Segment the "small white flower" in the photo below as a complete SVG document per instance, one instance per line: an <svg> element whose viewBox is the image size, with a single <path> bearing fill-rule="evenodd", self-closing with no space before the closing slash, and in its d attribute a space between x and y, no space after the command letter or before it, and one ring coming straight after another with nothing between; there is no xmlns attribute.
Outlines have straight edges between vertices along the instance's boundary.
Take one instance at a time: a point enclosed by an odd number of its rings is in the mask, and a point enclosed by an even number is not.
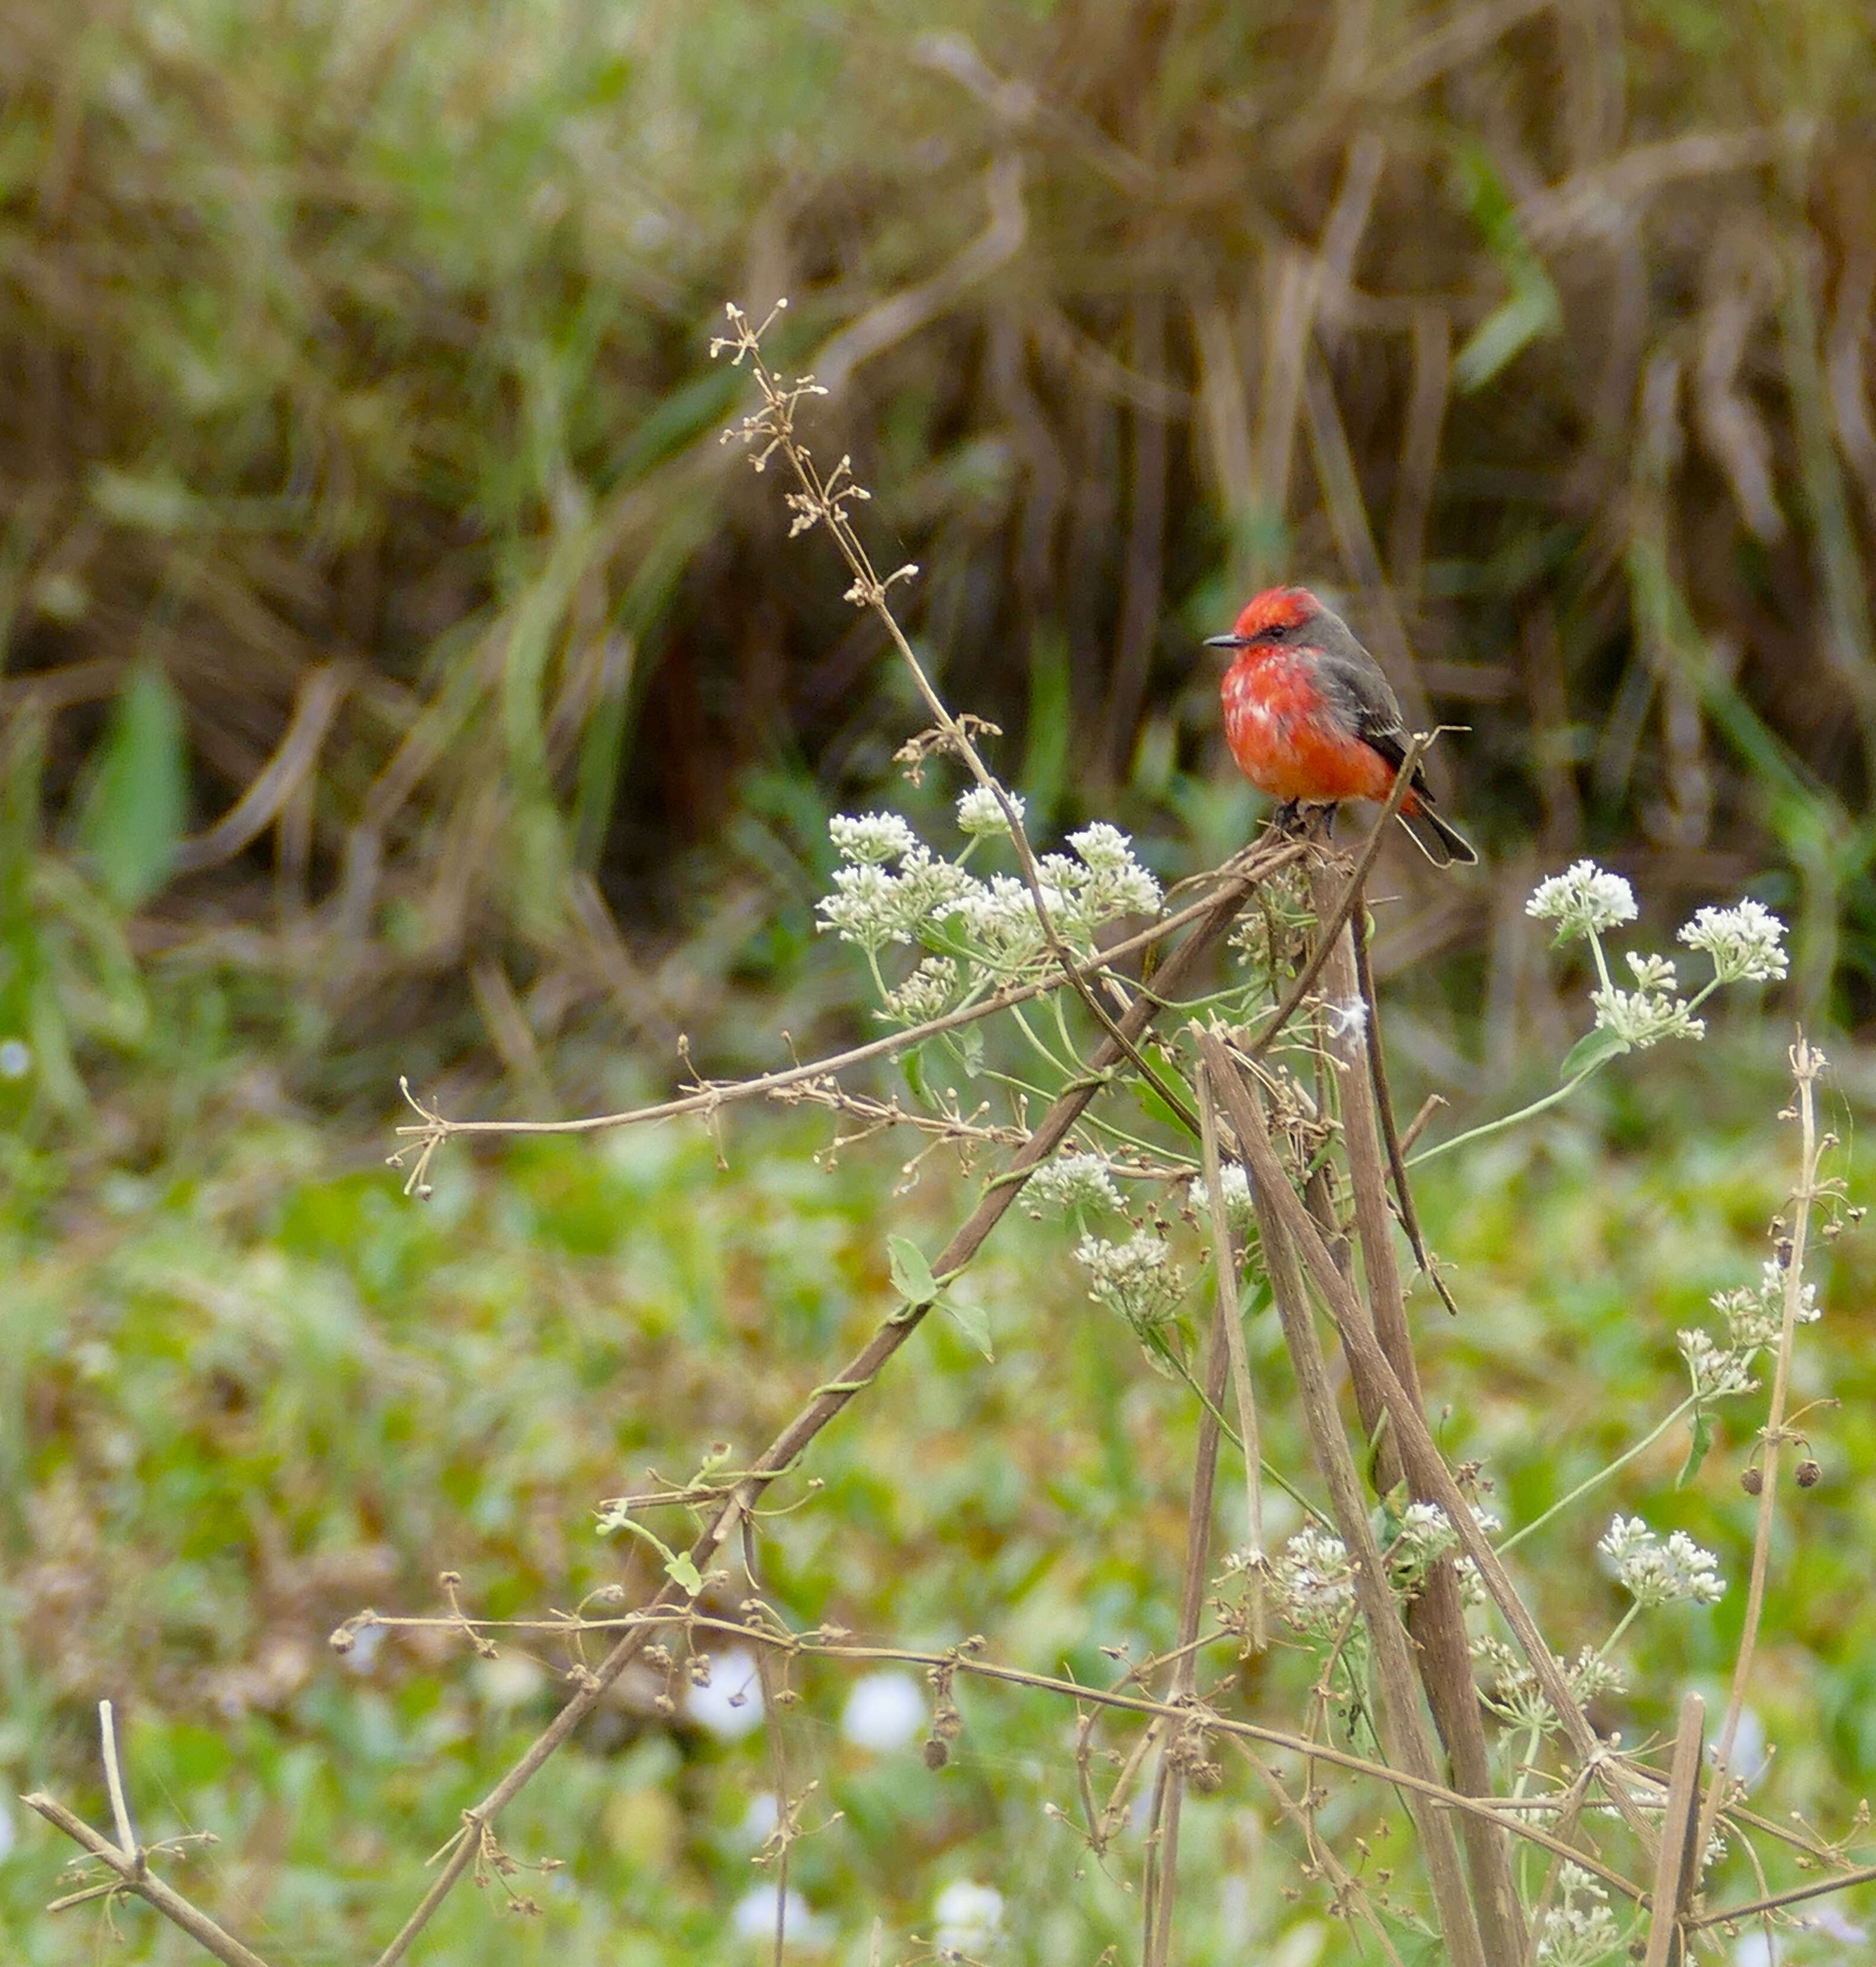
<svg viewBox="0 0 1876 1967"><path fill-rule="evenodd" d="M1721 1397L1751 1391L1756 1384L1749 1374L1747 1355L1733 1348L1719 1347L1703 1329L1684 1329L1677 1332L1678 1347L1687 1364L1694 1394L1702 1399Z"/></svg>
<svg viewBox="0 0 1876 1967"><path fill-rule="evenodd" d="M1758 1286L1714 1294L1709 1302L1727 1320L1729 1348L1746 1362L1758 1351L1776 1345L1781 1331L1787 1272L1777 1261L1768 1259L1764 1263ZM1814 1284L1802 1284L1794 1323L1815 1323L1821 1316Z"/></svg>
<svg viewBox="0 0 1876 1967"><path fill-rule="evenodd" d="M834 892L816 905L825 927L835 929L843 939L875 952L890 942L904 940L899 885L896 877L875 863L862 862L837 868L833 874Z"/></svg>
<svg viewBox="0 0 1876 1967"><path fill-rule="evenodd" d="M1029 1198L1042 1209L1058 1215L1075 1211L1097 1210L1119 1211L1123 1203L1107 1161L1095 1154L1059 1155L1042 1164L1031 1177L1026 1188Z"/></svg>
<svg viewBox="0 0 1876 1967"><path fill-rule="evenodd" d="M898 988L888 993L883 1000L883 1013L889 1019L909 1025L922 1024L941 1016L950 1006L958 983L958 966L949 958L937 957L924 959Z"/></svg>
<svg viewBox="0 0 1876 1967"><path fill-rule="evenodd" d="M1721 982L1777 980L1787 976L1788 966L1784 945L1785 926L1781 919L1748 897L1729 910L1703 906L1678 932L1679 940L1709 954L1714 964L1716 980Z"/></svg>
<svg viewBox="0 0 1876 1967"><path fill-rule="evenodd" d="M1775 1259L1765 1259L1762 1264L1760 1290L1761 1299L1769 1311L1775 1308L1781 1325L1788 1271ZM1816 1303L1816 1286L1807 1283L1801 1286L1795 1323L1815 1323L1822 1315Z"/></svg>
<svg viewBox="0 0 1876 1967"><path fill-rule="evenodd" d="M932 1943L941 1959L962 1955L977 1956L993 1949L1003 1937L1005 1904L1003 1894L993 1887L968 1879L959 1879L944 1887L938 1894L933 1907L936 1927Z"/></svg>
<svg viewBox="0 0 1876 1967"><path fill-rule="evenodd" d="M1311 1523L1290 1537L1270 1566L1274 1607L1284 1622L1298 1632L1325 1638L1336 1637L1355 1604L1355 1571L1345 1544L1334 1535Z"/></svg>
<svg viewBox="0 0 1876 1967"><path fill-rule="evenodd" d="M1220 1166L1220 1185L1226 1220L1232 1229L1246 1236L1256 1230L1255 1212L1248 1172L1241 1164L1227 1162ZM1190 1198L1194 1207L1210 1216L1211 1201L1207 1184L1200 1179L1190 1184Z"/></svg>
<svg viewBox="0 0 1876 1967"><path fill-rule="evenodd" d="M1023 881L1014 877L999 873L979 885L961 903L964 932L970 944L977 967L991 976L1003 980L1021 972L1033 964L1045 946L1034 901ZM1045 900L1050 904L1052 920L1057 918L1054 900L1045 891Z"/></svg>
<svg viewBox="0 0 1876 1967"><path fill-rule="evenodd" d="M1142 1230L1121 1244L1085 1235L1075 1248L1075 1258L1090 1272L1090 1298L1118 1313L1140 1334L1163 1324L1175 1310L1185 1289L1183 1273L1170 1260L1170 1247L1161 1237Z"/></svg>
<svg viewBox="0 0 1876 1967"><path fill-rule="evenodd" d="M1398 1533L1384 1553L1390 1583L1398 1590L1409 1593L1419 1591L1435 1561L1458 1547L1458 1538L1449 1518L1438 1506L1422 1501L1411 1504L1403 1513Z"/></svg>
<svg viewBox="0 0 1876 1967"><path fill-rule="evenodd" d="M1592 1875L1566 1860L1559 1868L1560 1904L1545 1912L1535 1956L1546 1967L1597 1967L1618 1948L1621 1930L1608 1904L1606 1889Z"/></svg>
<svg viewBox="0 0 1876 1967"><path fill-rule="evenodd" d="M1697 1546L1684 1532L1675 1531L1663 1543L1639 1517L1626 1519L1618 1513L1597 1547L1614 1565L1618 1581L1641 1605L1652 1606L1687 1599L1704 1604L1716 1604L1725 1591L1725 1582L1717 1575L1717 1556Z"/></svg>
<svg viewBox="0 0 1876 1967"><path fill-rule="evenodd" d="M1613 987L1592 991L1590 1000L1597 1027L1610 1030L1639 1050L1671 1037L1700 1038L1704 1035L1704 1021L1691 1017L1686 1001L1642 989L1628 993Z"/></svg>
<svg viewBox="0 0 1876 1967"><path fill-rule="evenodd" d="M1555 941L1559 944L1590 933L1600 933L1635 919L1637 909L1632 890L1626 880L1586 859L1574 863L1561 875L1549 877L1540 883L1527 903L1525 912L1532 918L1554 921L1558 925Z"/></svg>
<svg viewBox="0 0 1876 1967"><path fill-rule="evenodd" d="M1098 874L1125 874L1135 867L1130 838L1107 822L1094 822L1068 836L1068 842L1090 871Z"/></svg>
<svg viewBox="0 0 1876 1967"><path fill-rule="evenodd" d="M853 863L878 864L904 856L919 845L917 835L904 817L893 812L875 812L857 816L835 815L829 822L829 838L844 860Z"/></svg>
<svg viewBox="0 0 1876 1967"><path fill-rule="evenodd" d="M1129 836L1106 822L1096 822L1068 836L1068 844L1074 849L1089 874L1087 903L1098 923L1124 915L1152 913L1160 907L1163 893L1158 880L1136 861Z"/></svg>
<svg viewBox="0 0 1876 1967"><path fill-rule="evenodd" d="M833 870L834 892L816 905L825 927L835 929L842 938L875 953L889 944L906 944L967 906L979 886L964 869L938 858L915 839L903 853L898 874L872 860L854 861Z"/></svg>
<svg viewBox="0 0 1876 1967"><path fill-rule="evenodd" d="M1625 957L1639 990L1652 994L1674 995L1678 988L1674 962L1658 954L1639 954L1630 951Z"/></svg>
<svg viewBox="0 0 1876 1967"><path fill-rule="evenodd" d="M927 925L936 925L960 911L977 891L979 884L965 869L934 854L922 844L915 844L902 858L899 877L902 906L911 935Z"/></svg>
<svg viewBox="0 0 1876 1967"><path fill-rule="evenodd" d="M1626 1681L1622 1670L1615 1662L1606 1659L1587 1644L1581 1648L1575 1661L1564 1665L1565 1681L1579 1702L1586 1703L1603 1696L1626 1691Z"/></svg>
<svg viewBox="0 0 1876 1967"><path fill-rule="evenodd" d="M956 822L961 831L972 835L1003 834L1009 832L1009 822L995 794L988 787L979 785L966 789L957 803ZM1019 823L1025 817L1025 803L1019 796L1010 792L1007 795Z"/></svg>

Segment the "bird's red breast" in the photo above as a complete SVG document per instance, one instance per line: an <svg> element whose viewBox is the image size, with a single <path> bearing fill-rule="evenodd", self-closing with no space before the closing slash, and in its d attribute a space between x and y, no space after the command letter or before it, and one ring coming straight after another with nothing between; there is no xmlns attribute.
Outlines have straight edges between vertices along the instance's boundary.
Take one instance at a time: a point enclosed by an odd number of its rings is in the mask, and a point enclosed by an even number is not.
<svg viewBox="0 0 1876 1967"><path fill-rule="evenodd" d="M1312 651L1258 646L1240 651L1222 682L1222 696L1226 741L1239 769L1256 787L1277 799L1325 803L1356 798L1384 800L1393 783L1393 770L1376 749L1348 728L1315 679ZM1245 625L1252 610L1247 608L1235 630L1240 635L1258 632Z"/></svg>

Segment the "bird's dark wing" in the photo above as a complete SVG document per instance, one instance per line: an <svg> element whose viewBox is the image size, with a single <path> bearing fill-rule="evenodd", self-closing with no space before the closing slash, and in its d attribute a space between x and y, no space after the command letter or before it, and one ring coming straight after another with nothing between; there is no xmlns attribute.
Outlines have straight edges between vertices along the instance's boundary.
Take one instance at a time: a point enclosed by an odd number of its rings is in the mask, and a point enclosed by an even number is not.
<svg viewBox="0 0 1876 1967"><path fill-rule="evenodd" d="M1397 770L1403 761L1407 735L1398 700L1377 663L1349 635L1348 648L1338 647L1333 641L1319 652L1318 673L1323 688L1355 733ZM1423 771L1416 767L1412 783L1417 791L1427 790Z"/></svg>

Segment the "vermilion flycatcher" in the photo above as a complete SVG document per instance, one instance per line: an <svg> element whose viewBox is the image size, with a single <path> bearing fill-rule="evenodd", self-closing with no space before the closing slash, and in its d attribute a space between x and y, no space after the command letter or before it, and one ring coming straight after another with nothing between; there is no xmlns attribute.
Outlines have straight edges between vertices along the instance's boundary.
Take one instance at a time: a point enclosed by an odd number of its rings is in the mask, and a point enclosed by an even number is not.
<svg viewBox="0 0 1876 1967"><path fill-rule="evenodd" d="M1407 736L1398 701L1378 664L1344 622L1306 588L1287 586L1260 593L1242 611L1232 634L1208 638L1206 646L1237 651L1221 685L1226 739L1236 764L1254 786L1290 806L1387 799L1405 754ZM1475 849L1432 807L1432 796L1422 772L1416 767L1398 817L1423 854L1436 866L1477 862Z"/></svg>

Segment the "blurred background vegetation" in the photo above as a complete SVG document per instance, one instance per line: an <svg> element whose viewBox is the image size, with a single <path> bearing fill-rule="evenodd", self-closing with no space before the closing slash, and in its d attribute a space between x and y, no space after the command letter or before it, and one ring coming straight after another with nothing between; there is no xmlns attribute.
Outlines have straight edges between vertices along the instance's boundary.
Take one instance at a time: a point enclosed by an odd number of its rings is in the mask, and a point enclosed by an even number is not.
<svg viewBox="0 0 1876 1967"><path fill-rule="evenodd" d="M19 1L0 68L0 1762L74 1796L94 1794L90 1703L125 1701L150 1809L227 1839L206 1894L266 1951L349 1958L548 1694L387 1646L368 1674L320 1650L344 1613L429 1602L436 1570L509 1611L563 1603L618 1574L583 1513L648 1458L679 1473L718 1435L744 1447L812 1381L885 1291L883 1229L951 1185L935 1171L909 1204L856 1155L831 1176L798 1122L745 1123L720 1174L708 1142L661 1138L459 1163L427 1213L379 1171L401 1071L450 1109L540 1114L663 1087L678 1033L711 1071L863 1029L851 966L815 945L830 812L874 798L938 809L891 777L893 748L922 719L818 542L789 543L773 488L718 433L747 406L706 344L725 301L790 297L779 352L829 385L814 440L852 453L881 557L922 570L908 622L951 701L991 718L1046 837L1093 813L1133 829L1169 875L1209 863L1254 825L1197 643L1258 583L1303 577L1331 593L1381 656L1410 720L1470 726L1436 764L1489 871L1438 885L1390 862L1378 955L1418 1092L1503 1103L1542 1084L1582 1016L1521 906L1535 874L1593 851L1629 874L1662 923L1751 890L1795 922L1797 961L1770 1027L1717 1034L1703 1055L1661 1065L1429 1193L1435 1240L1471 1272L1474 1319L1441 1336L1453 1423L1499 1465L1521 1510L1609 1454L1673 1382L1673 1336L1707 1290L1745 1280L1785 1177L1770 1116L1788 1013L1851 1033L1876 1009L1876 37L1856 0L1347 0L1331 7L934 0ZM937 1339L917 1398L908 1386L844 1424L818 1454L831 1492L773 1528L777 1590L802 1617L947 1642L980 1626L1041 1667L1167 1630L1184 1435L1181 1406L1103 1332L1039 1234L983 1287L1009 1325L993 1371ZM980 1755L934 1783L835 1726L836 1691L807 1729L847 1823L802 1848L797 1881L844 1945L878 1910L894 1930L929 1931L935 1882L1052 1881L1026 1910L1033 1958L1091 1957L1132 1917L1036 1810L1064 1802L1061 1717L986 1708ZM531 1937L466 1898L440 1946L459 1959L696 1957L747 1882L743 1810L763 1788L756 1750L652 1726L641 1710L583 1748L528 1807L542 1849L576 1860L563 1903ZM1873 1526L1849 1472L1808 1504L1802 1549L1823 1573L1773 1652L1783 1802L1839 1811L1876 1769L1867 1586L1844 1568ZM1259 1921L1274 1959L1339 1945L1318 1910L1288 1907L1247 1794L1221 1806L1193 1956ZM34 1960L92 1956L95 1931L47 1926L53 1855L36 1826L0 1868L5 1937ZM1732 1465L1662 1506L1734 1560L1745 1548ZM1832 1369L1815 1390L1849 1395L1876 1358L1831 1284ZM1663 1634L1659 1706L1738 1617ZM1587 1571L1547 1581L1566 1624L1605 1606Z"/></svg>

